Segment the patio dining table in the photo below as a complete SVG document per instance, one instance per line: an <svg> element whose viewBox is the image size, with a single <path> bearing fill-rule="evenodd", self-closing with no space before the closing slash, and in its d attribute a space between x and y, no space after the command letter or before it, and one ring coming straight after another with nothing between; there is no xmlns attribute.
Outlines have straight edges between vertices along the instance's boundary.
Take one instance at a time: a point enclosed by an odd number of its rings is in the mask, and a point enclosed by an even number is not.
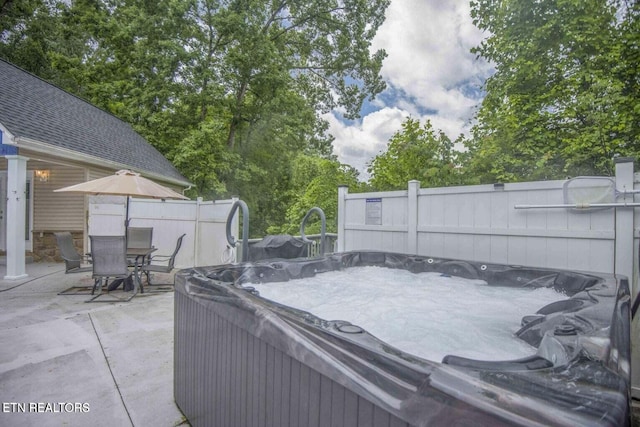
<svg viewBox="0 0 640 427"><path fill-rule="evenodd" d="M134 269L134 294L137 294L139 290L143 294L144 290L142 286L142 281L140 275L140 269L145 262L148 256L158 249L154 247L142 248L129 248L129 246L126 250L126 255L131 258L135 258Z"/></svg>
<svg viewBox="0 0 640 427"><path fill-rule="evenodd" d="M144 294L140 272L142 266L146 261L147 257L154 252L157 251L157 247L149 247L145 248L126 248L126 254L127 258L132 258L136 260L133 266L132 278L134 289L134 296L139 292ZM109 287L110 291L118 288L124 281L120 279L116 279Z"/></svg>

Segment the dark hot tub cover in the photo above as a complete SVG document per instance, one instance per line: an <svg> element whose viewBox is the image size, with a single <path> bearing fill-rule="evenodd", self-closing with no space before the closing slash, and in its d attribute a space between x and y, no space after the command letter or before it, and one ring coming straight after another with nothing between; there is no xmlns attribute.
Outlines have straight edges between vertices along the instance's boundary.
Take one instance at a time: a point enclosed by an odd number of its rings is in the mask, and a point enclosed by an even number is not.
<svg viewBox="0 0 640 427"><path fill-rule="evenodd" d="M301 257L306 255L307 245L301 240L286 234L280 235L272 235L266 236L261 240L249 246L249 260L254 261L278 258L291 259Z"/></svg>
<svg viewBox="0 0 640 427"><path fill-rule="evenodd" d="M281 260L183 270L176 275L176 326L175 363L176 401L192 423L202 417L213 425L331 425L372 425L377 422L393 425L556 425L561 426L594 425L624 426L629 424L629 292L627 279L605 275L479 263L377 252L350 252L308 260ZM329 320L260 298L251 288L251 283L289 280L362 264L373 265L419 272L432 271L485 281L494 286L552 287L568 297L524 317L518 336L538 349L536 356L520 360L492 361L473 360L450 355L440 363L419 358L385 344L355 325L339 320ZM372 417L361 411L373 404ZM217 325L215 333L202 325ZM331 419L323 419L323 409L329 412ZM336 416L335 404L342 408ZM317 388L311 379L318 377Z"/></svg>

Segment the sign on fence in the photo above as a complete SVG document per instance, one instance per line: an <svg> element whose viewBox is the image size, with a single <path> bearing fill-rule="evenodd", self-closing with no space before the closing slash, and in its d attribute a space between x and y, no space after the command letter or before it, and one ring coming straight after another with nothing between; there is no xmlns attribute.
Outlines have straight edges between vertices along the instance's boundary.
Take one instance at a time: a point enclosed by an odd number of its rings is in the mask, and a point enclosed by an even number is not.
<svg viewBox="0 0 640 427"><path fill-rule="evenodd" d="M370 225L382 225L382 198L366 198L366 207L365 224Z"/></svg>

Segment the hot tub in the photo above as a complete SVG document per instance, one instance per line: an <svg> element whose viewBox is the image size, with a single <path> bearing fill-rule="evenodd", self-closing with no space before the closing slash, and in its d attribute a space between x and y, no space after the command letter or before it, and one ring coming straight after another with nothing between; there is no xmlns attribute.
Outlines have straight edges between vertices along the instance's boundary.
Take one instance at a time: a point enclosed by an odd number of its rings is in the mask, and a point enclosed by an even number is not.
<svg viewBox="0 0 640 427"><path fill-rule="evenodd" d="M183 270L176 274L175 315L174 393L176 402L193 426L407 426L444 425L460 426L539 425L602 425L623 426L629 424L630 321L628 280L607 275L478 263L381 252L349 252L313 259L276 260ZM490 286L525 287L550 287L567 297L522 317L516 336L535 347L533 355L522 359L494 361L468 359L452 353L439 361L426 360L393 347L348 321L327 319L259 297L250 284L298 279L356 266L376 266L420 272L431 272L486 281Z"/></svg>

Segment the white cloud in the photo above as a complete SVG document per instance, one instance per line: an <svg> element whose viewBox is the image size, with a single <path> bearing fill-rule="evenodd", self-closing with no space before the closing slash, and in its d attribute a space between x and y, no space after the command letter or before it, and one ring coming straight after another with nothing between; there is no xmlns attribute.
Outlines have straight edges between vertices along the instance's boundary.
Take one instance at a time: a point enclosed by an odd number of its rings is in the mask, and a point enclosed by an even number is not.
<svg viewBox="0 0 640 427"><path fill-rule="evenodd" d="M386 105L379 99L373 104L380 109L364 117L361 121L345 124L332 115L328 116L331 126L330 131L335 137L334 152L342 162L350 164L363 173L367 162L385 147L390 136L400 129L401 122L409 115L423 122L429 118L434 127L442 130L452 139L469 130L469 123L480 100L471 95L468 86L478 89L491 70L486 62L477 60L469 50L480 43L484 35L472 25L468 0L443 1L439 0L392 0L386 14L385 22L378 31L372 46L374 50L385 49L388 55L384 62L381 72L390 89L389 93L403 94L390 101L385 95Z"/></svg>
<svg viewBox="0 0 640 427"><path fill-rule="evenodd" d="M326 114L325 119L330 123L329 131L335 138L333 146L334 152L342 163L348 164L360 171L362 179L367 179L366 166L375 155L385 150L388 142L392 135L400 129L403 122L409 113L398 108L385 107L364 117L357 125L346 125L333 114Z"/></svg>
<svg viewBox="0 0 640 427"><path fill-rule="evenodd" d="M475 60L475 56L469 52L470 48L478 44L482 39L482 33L473 26L469 13L468 0L459 0L444 2L440 0L392 0L387 12L385 22L379 30L373 44L373 49L385 49L388 54L382 72L386 80L392 85L406 90L420 97L422 104L447 106L447 102L442 100L442 94L439 88L451 89L463 81L473 78L486 69L486 65Z"/></svg>

